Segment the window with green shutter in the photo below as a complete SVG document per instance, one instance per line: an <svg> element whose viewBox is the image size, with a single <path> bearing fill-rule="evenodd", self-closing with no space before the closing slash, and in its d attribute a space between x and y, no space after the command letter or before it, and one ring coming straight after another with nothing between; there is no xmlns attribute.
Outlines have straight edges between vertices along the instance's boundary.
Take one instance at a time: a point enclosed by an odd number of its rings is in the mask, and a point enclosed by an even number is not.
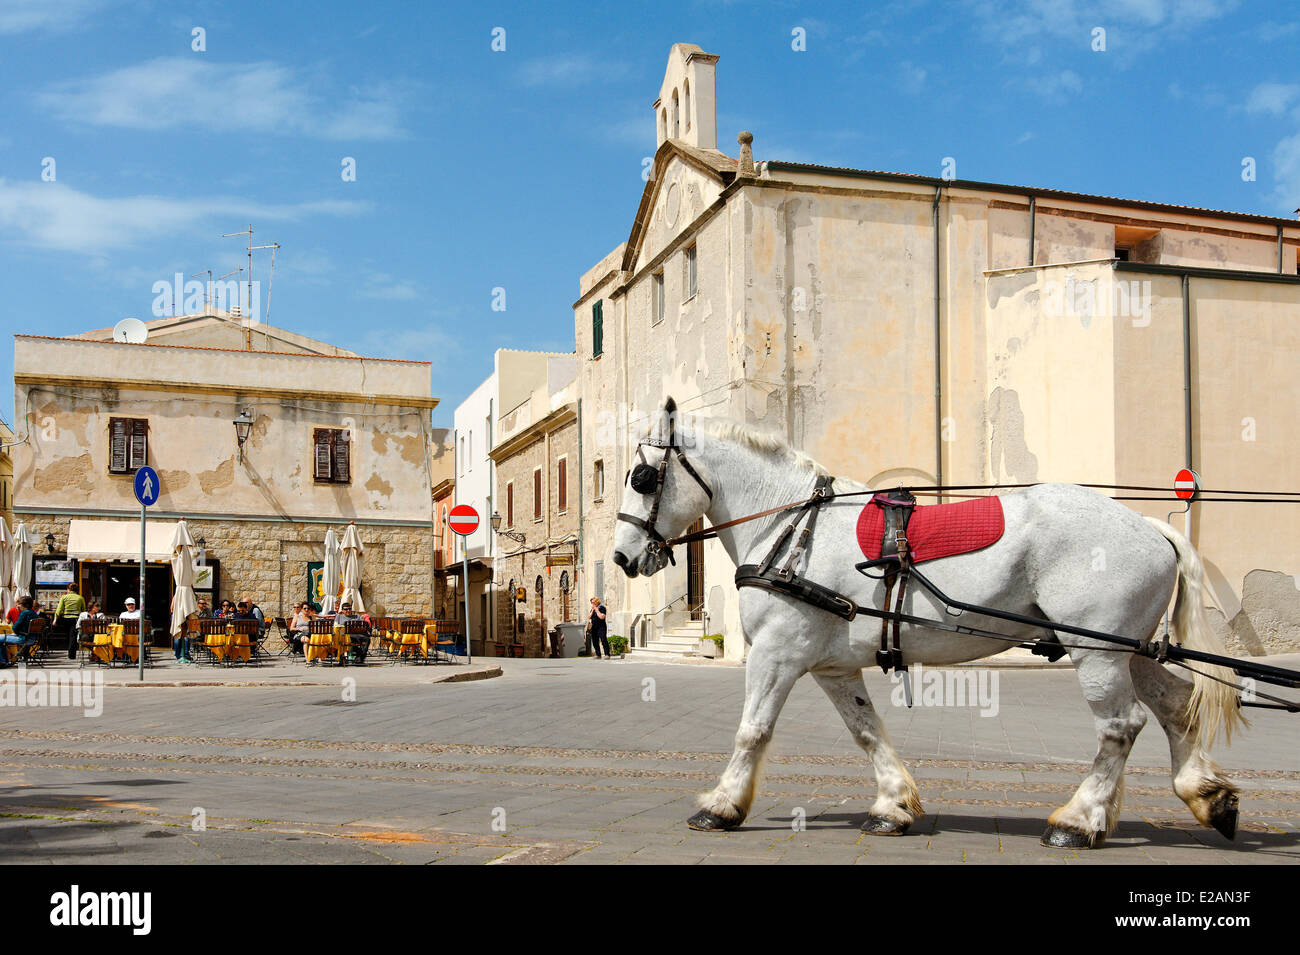
<svg viewBox="0 0 1300 955"><path fill-rule="evenodd" d="M592 307L592 335L593 339L592 352L592 358L602 355L603 349L603 300L597 300Z"/></svg>

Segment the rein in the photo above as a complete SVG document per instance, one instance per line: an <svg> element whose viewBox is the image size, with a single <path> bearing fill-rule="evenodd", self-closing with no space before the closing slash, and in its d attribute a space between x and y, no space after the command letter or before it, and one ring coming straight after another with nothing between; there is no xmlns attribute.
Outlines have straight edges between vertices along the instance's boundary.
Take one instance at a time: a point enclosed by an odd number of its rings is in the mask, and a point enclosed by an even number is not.
<svg viewBox="0 0 1300 955"><path fill-rule="evenodd" d="M871 496L881 492L876 489L856 492L833 492L804 499L731 520L696 532L664 540L663 545L668 547L716 538L719 531L765 517L803 507L815 499L825 503L840 498ZM1246 503L1300 503L1300 491L1243 491L1215 489L1199 491L1195 503L1233 502ZM1044 482L989 485L906 486L906 490L915 495L929 497L951 496L962 497L980 497L988 495L958 493L965 491L991 491L1024 489L1039 486ZM1099 490L1132 491L1168 491L1167 488L1147 486L1092 484L1080 484L1076 486ZM1182 499L1162 497L1129 495L1113 496L1113 500L1179 503ZM1243 495L1240 497L1201 497L1206 494L1223 495Z"/></svg>

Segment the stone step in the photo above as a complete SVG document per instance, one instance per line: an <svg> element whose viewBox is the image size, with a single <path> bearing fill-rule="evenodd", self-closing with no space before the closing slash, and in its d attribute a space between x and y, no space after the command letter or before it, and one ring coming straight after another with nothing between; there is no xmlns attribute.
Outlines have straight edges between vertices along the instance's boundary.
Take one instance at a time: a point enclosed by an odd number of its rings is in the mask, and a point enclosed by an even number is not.
<svg viewBox="0 0 1300 955"><path fill-rule="evenodd" d="M668 641L652 640L647 643L645 649L663 653L669 653L677 655L685 655L697 653L698 648L698 643L693 643L689 644Z"/></svg>

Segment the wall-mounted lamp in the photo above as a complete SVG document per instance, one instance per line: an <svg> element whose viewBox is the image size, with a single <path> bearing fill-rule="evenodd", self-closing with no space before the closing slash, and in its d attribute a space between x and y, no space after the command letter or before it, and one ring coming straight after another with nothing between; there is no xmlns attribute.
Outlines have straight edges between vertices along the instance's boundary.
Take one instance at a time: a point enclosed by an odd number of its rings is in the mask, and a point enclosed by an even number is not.
<svg viewBox="0 0 1300 955"><path fill-rule="evenodd" d="M206 566L206 540L204 537L200 537L197 541L197 545L199 549L197 564L200 566Z"/></svg>
<svg viewBox="0 0 1300 955"><path fill-rule="evenodd" d="M55 536L51 533L47 533L44 539L47 547L48 553L53 554L55 545Z"/></svg>
<svg viewBox="0 0 1300 955"><path fill-rule="evenodd" d="M490 519L491 528L494 532L513 540L521 544L525 542L525 534L509 530L504 531L500 530L502 518L499 512L494 511Z"/></svg>
<svg viewBox="0 0 1300 955"><path fill-rule="evenodd" d="M242 463L243 457L243 448L249 436L253 421L251 413L249 409L242 409L236 419L232 422L236 431L238 446L239 461Z"/></svg>

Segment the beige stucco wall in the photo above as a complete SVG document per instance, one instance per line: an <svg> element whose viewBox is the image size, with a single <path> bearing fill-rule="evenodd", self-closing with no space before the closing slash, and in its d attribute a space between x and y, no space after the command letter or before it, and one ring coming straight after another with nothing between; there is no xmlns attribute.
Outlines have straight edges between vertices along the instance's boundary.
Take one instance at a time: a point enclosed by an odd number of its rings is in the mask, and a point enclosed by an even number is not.
<svg viewBox="0 0 1300 955"><path fill-rule="evenodd" d="M30 438L14 452L19 510L66 508L132 512L136 509L131 476L108 473L109 418L117 416L147 418L150 423L149 461L161 478L157 510L185 515L222 514L283 518L368 519L427 522L431 516L428 410L415 405L429 397L428 364L375 362L309 356L227 352L18 337L15 350L15 400ZM342 427L352 434L351 483L317 483L313 475L313 429ZM241 409L252 408L254 423L240 462L232 421ZM392 394L391 401L415 400L408 406L366 400L375 393ZM79 379L82 383L42 383L49 373ZM312 395L331 391L341 396L321 401ZM209 386L235 393L208 393Z"/></svg>
<svg viewBox="0 0 1300 955"><path fill-rule="evenodd" d="M634 274L616 273L605 288L605 355L593 361L589 352L591 283L608 275L609 257L582 279L575 316L590 461L605 455L610 500L588 505L587 560L607 559L617 493L641 429L631 425L671 393L683 409L727 415L784 434L835 472L873 483L933 481L935 465L933 188L812 172L759 174L788 183L733 186L723 209L692 236L666 229L661 182ZM1113 271L1116 234L1159 234L1138 251L1165 264L1271 271L1276 265L1276 235L1268 225L1043 196L1037 203L1031 269L1029 198L969 188L944 188L939 203L943 479L947 484L1060 480L1168 485L1183 459L1180 278ZM1242 488L1289 488L1300 464L1293 447L1278 438L1300 413L1292 374L1300 325L1300 288L1193 277L1194 459L1209 484ZM1261 633L1252 637L1244 616L1234 624L1235 646L1251 651L1290 647L1300 633L1300 598L1280 585L1298 572L1294 507L1208 504L1193 508L1193 534L1232 618L1257 606ZM686 589L683 567L629 583L606 564L606 591L615 612L650 612ZM706 592L731 656L739 653L730 562L711 546L706 558ZM669 310L661 326L650 323L649 261L674 243L662 262ZM699 244L699 295L680 306L680 250L693 239ZM601 419L620 424L602 443ZM1090 288L1093 305L1066 299ZM1118 283L1135 295L1116 300ZM1241 439L1253 419L1256 440ZM709 323L721 310L726 328Z"/></svg>

